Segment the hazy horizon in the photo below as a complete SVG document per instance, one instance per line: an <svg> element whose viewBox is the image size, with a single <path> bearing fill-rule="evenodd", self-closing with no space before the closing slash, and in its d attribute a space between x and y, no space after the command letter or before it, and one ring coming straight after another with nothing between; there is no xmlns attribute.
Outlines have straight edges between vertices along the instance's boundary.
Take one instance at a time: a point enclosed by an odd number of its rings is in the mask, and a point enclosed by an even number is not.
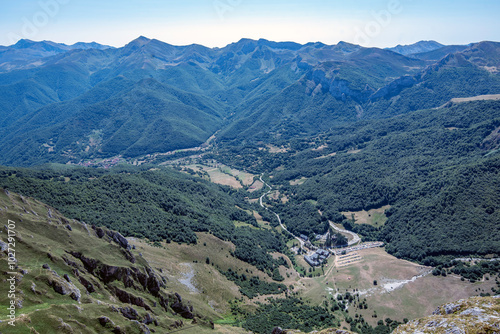
<svg viewBox="0 0 500 334"><path fill-rule="evenodd" d="M496 16L500 9L500 2L491 0L473 2L462 0L456 1L451 5L446 1L378 0L360 0L347 3L338 1L314 0L309 2L274 0L201 0L169 1L153 0L143 1L137 0L100 2L93 0L82 2L74 0L28 0L3 3L0 15L0 45L12 45L20 39L47 40L70 45L79 42L95 42L116 47L121 47L141 35L175 45L200 44L209 47L221 47L244 38L258 39L262 38L273 41L291 41L302 44L319 41L326 44L335 44L342 41L369 47L389 47L412 44L421 40L434 40L445 45L464 44L486 40L500 41L500 22Z"/></svg>
<svg viewBox="0 0 500 334"><path fill-rule="evenodd" d="M150 40L158 40L161 42L175 46L180 46L178 47L193 45L200 45L212 49L223 48L231 44L237 43L242 40L266 40L270 42L283 43L295 43L303 45L310 43L322 43L326 45L335 45L342 42L353 44L342 40L336 43L332 44L325 43L321 41L311 41L304 43L300 43L295 41L289 40L278 41L272 40L268 40L263 38L259 39L255 39L244 37L234 41L222 46L215 46L215 47L204 45L200 43L182 44L172 44L155 38L151 38L147 36L141 36L134 38L128 42L122 45L116 46L101 43L95 40L87 41L80 41L73 43L66 43L53 40L36 40L24 39L34 42L38 43L43 42L50 42L58 44L63 44L69 46L73 45L77 43L97 43L101 45L108 46L116 48L120 48L125 46L133 41L142 37L146 38ZM420 40L412 43L406 44L396 44L388 46L368 46L375 48L390 48L398 46L407 46L415 44L419 42L436 42L445 45L450 45L434 40ZM483 40L479 41L471 41L460 45L465 45L488 41L489 42L498 42L500 41L488 40ZM22 40L17 40L14 44L6 45L0 45L7 47L13 46Z"/></svg>

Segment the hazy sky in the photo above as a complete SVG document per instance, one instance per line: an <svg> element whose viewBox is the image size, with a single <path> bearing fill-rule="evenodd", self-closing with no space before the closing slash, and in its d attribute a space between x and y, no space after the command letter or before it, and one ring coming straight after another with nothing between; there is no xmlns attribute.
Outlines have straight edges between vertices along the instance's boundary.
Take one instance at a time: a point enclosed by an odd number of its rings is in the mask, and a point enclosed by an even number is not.
<svg viewBox="0 0 500 334"><path fill-rule="evenodd" d="M329 44L335 44L341 40L367 46L385 47L432 39L445 44L463 44L485 40L500 41L500 0L456 0L452 1L432 0L279 0L43 0L0 0L0 45L11 45L21 38L36 40L49 40L70 44L80 41L89 42L93 41L114 46L121 46L141 35L177 45L197 43L212 47L220 47L243 38L263 38L276 41L293 41L301 43L320 41Z"/></svg>

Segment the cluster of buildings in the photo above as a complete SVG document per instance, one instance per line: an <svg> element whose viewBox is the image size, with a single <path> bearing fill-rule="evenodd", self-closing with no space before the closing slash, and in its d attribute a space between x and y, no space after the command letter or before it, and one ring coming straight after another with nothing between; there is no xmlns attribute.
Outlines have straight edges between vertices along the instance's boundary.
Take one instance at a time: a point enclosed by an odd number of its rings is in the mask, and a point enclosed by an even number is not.
<svg viewBox="0 0 500 334"><path fill-rule="evenodd" d="M309 265L314 267L319 266L326 261L330 255L329 251L322 249L320 249L311 255L305 255L304 258L305 260Z"/></svg>

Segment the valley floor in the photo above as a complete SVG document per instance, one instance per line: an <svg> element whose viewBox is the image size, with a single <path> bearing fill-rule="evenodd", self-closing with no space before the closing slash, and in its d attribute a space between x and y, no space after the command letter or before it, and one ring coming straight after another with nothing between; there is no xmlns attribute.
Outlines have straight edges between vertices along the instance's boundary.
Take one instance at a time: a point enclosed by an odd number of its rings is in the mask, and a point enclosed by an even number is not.
<svg viewBox="0 0 500 334"><path fill-rule="evenodd" d="M495 285L494 279L473 283L462 281L456 274L445 277L431 275L432 268L399 259L389 254L381 247L383 243L362 243L358 235L332 223L333 228L345 235L350 239L348 248L334 251L323 269L312 268L313 277L304 277L292 267L288 269L281 267L280 272L285 279L283 283L317 306L347 292L359 295L360 299L365 299L369 309L360 309L358 305L348 305L347 315L353 317L357 314L362 315L367 322L376 327L378 320L389 318L400 321L422 317L432 313L440 304L489 292ZM156 264L165 270L172 278L170 282L178 290L192 295L195 300L200 298L213 309L214 314L221 318L228 314L229 310L225 301L232 298L242 298L236 285L224 279L217 270L210 268L215 266L224 270L228 268L256 273L264 280L270 279L254 267L236 259L230 255L232 245L207 234L198 233L199 243L195 246L164 244L164 249L152 247L139 240L131 240L135 245L151 258L158 258ZM267 208L263 201L265 197L272 196L273 190L260 176L250 174L219 164L208 166L190 163L181 167L185 171L206 172L206 177L213 182L227 185L237 188L246 188L250 193L254 191L256 182L260 182L259 190L266 189L256 202ZM383 210L373 210L369 212L353 213L362 223L375 224L384 223ZM245 305L250 309L254 309L257 302L266 302L267 297L280 297L276 295L259 296L251 300L245 298ZM304 260L303 254L295 257L299 267L305 268L307 273L309 266ZM290 244L304 246L304 240L294 235L295 241ZM179 266L167 259L185 259ZM212 260L211 266L204 263L207 256ZM286 227L281 223L281 231L286 231ZM291 265L291 261L283 254L278 254L285 257Z"/></svg>

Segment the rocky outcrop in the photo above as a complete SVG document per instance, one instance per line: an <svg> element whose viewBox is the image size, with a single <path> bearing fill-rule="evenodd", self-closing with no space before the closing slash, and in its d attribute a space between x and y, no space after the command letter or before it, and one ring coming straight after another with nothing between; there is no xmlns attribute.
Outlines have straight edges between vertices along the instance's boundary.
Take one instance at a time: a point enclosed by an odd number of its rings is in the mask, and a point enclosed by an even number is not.
<svg viewBox="0 0 500 334"><path fill-rule="evenodd" d="M346 100L347 97L359 102L364 102L376 91L367 85L359 89L353 89L351 83L348 81L339 77L332 73L329 74L323 70L318 69L310 72L306 75L307 85L306 93L310 95L329 93L335 98L339 100Z"/></svg>
<svg viewBox="0 0 500 334"><path fill-rule="evenodd" d="M147 313L142 321L145 325L155 324L153 325L158 326L158 321L148 313Z"/></svg>
<svg viewBox="0 0 500 334"><path fill-rule="evenodd" d="M380 99L388 99L393 97L399 94L402 90L406 88L411 87L419 83L419 79L414 76L402 76L376 91L373 95L369 96L371 101L376 101Z"/></svg>
<svg viewBox="0 0 500 334"><path fill-rule="evenodd" d="M186 319L194 319L193 308L192 306L188 306L183 304L181 296L177 293L175 293L175 299L173 303L170 306L174 312L178 313L181 316Z"/></svg>
<svg viewBox="0 0 500 334"><path fill-rule="evenodd" d="M79 281L86 289L88 293L92 293L96 291L94 285L95 284L93 284L85 278L81 276L78 276Z"/></svg>
<svg viewBox="0 0 500 334"><path fill-rule="evenodd" d="M121 302L130 304L144 308L145 310L152 311L151 307L141 298L133 295L125 291L115 287L111 288L111 289L113 293Z"/></svg>
<svg viewBox="0 0 500 334"><path fill-rule="evenodd" d="M100 238L104 238L102 237L107 236L121 247L127 250L130 250L131 248L126 238L118 232L109 230L93 225L92 227L96 233L96 235Z"/></svg>
<svg viewBox="0 0 500 334"><path fill-rule="evenodd" d="M78 252L67 252L71 255L79 259L87 272L91 274L105 284L110 292L118 298L122 302L141 307L148 311L152 311L151 306L146 303L143 299L132 294L123 289L118 288L110 284L116 281L122 282L125 287L148 292L159 300L159 304L163 307L165 311L169 311L169 308L181 316L186 319L194 319L195 315L192 307L184 304L180 295L176 293L172 296L168 296L161 292L161 288L165 286L164 282L154 273L153 269L148 266L144 267L144 272L134 267L122 267L106 265L99 261L89 258ZM91 293L95 291L93 284L88 280L79 274L78 268L82 266L69 259L63 257L64 261L71 264L75 269L75 274L78 278L81 284Z"/></svg>
<svg viewBox="0 0 500 334"><path fill-rule="evenodd" d="M106 284L116 281L122 281L126 288L142 289L150 292L153 296L157 296L160 290L164 285L162 280L158 278L151 268L147 267L146 266L145 273L134 267L122 267L106 265L97 260L85 257L84 255L78 252L68 252L72 255L80 260L87 271L93 275L99 278L99 280Z"/></svg>
<svg viewBox="0 0 500 334"><path fill-rule="evenodd" d="M136 320L139 318L139 314L138 313L134 308L130 307L126 307L122 308L119 308L120 311L122 315L128 319L132 320Z"/></svg>
<svg viewBox="0 0 500 334"><path fill-rule="evenodd" d="M110 327L114 328L115 326L114 322L112 320L105 316L103 316L98 319L101 326L106 327Z"/></svg>
<svg viewBox="0 0 500 334"><path fill-rule="evenodd" d="M109 237L123 248L129 250L131 247L128 242L126 238L124 237L118 232L108 230L107 233L107 234Z"/></svg>
<svg viewBox="0 0 500 334"><path fill-rule="evenodd" d="M431 316L424 318L411 321L404 325L399 326L393 333L395 334L428 333L472 334L487 333L500 333L500 296L494 297L478 297L457 301L459 302L449 303L438 308Z"/></svg>
<svg viewBox="0 0 500 334"><path fill-rule="evenodd" d="M55 272L51 272L48 278L48 285L52 287L54 291L62 295L68 295L76 301L80 301L81 293L79 289L72 283L67 281L59 276Z"/></svg>

